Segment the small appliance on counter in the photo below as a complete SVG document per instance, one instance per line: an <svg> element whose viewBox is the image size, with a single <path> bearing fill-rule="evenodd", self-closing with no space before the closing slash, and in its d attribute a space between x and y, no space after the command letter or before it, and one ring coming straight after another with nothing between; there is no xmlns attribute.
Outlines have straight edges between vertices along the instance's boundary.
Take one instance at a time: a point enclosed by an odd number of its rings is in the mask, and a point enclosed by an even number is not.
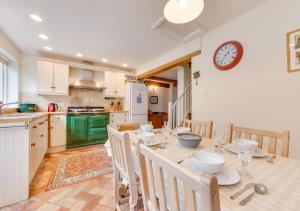
<svg viewBox="0 0 300 211"><path fill-rule="evenodd" d="M19 106L19 112L22 113L26 113L37 112L37 104L27 103L20 103Z"/></svg>
<svg viewBox="0 0 300 211"><path fill-rule="evenodd" d="M54 103L50 103L48 106L48 112L54 112L58 109L58 105Z"/></svg>

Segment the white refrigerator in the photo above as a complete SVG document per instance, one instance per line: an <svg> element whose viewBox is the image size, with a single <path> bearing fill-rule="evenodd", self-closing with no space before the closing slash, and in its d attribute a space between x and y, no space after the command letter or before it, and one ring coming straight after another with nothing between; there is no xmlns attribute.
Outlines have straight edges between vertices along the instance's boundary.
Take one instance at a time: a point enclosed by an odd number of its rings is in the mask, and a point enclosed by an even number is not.
<svg viewBox="0 0 300 211"><path fill-rule="evenodd" d="M146 84L138 83L127 83L125 88L125 92L124 109L128 111L129 111L129 122L134 123L138 123L141 125L146 124L148 121L148 88L144 85Z"/></svg>

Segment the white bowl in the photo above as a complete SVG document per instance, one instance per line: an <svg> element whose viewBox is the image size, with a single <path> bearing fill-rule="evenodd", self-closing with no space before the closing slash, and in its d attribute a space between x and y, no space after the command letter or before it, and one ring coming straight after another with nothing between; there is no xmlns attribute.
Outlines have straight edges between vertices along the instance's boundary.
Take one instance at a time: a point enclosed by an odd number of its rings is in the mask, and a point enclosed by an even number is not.
<svg viewBox="0 0 300 211"><path fill-rule="evenodd" d="M154 133L150 132L142 132L138 134L137 137L138 139L143 140L146 145L149 144L151 144L155 135Z"/></svg>
<svg viewBox="0 0 300 211"><path fill-rule="evenodd" d="M191 130L191 128L187 127L179 127L176 129L177 133L189 133Z"/></svg>
<svg viewBox="0 0 300 211"><path fill-rule="evenodd" d="M248 150L256 149L258 145L257 142L249 139L235 139L233 142L234 145L236 150L238 151L239 149L239 147L245 150L250 149Z"/></svg>
<svg viewBox="0 0 300 211"><path fill-rule="evenodd" d="M224 166L225 160L224 158L215 153L208 152L204 151L199 151L194 153L193 153L190 160L196 169L200 170L213 174L220 172Z"/></svg>
<svg viewBox="0 0 300 211"><path fill-rule="evenodd" d="M153 129L153 125L149 124L146 124L141 126L142 131L147 132L151 132Z"/></svg>

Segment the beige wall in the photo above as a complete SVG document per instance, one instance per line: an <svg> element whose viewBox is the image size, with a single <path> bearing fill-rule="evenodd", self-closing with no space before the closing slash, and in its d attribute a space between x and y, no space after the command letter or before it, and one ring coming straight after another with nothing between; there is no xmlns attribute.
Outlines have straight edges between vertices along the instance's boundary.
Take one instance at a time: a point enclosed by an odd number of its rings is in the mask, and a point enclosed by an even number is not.
<svg viewBox="0 0 300 211"><path fill-rule="evenodd" d="M21 55L21 53L17 46L0 30L0 53L2 53L9 57L11 59L15 60L19 60Z"/></svg>
<svg viewBox="0 0 300 211"><path fill-rule="evenodd" d="M153 93L153 88L150 86L149 85L148 94L149 98L148 103L148 109L153 112L168 112L169 90L169 88L159 87L155 87ZM150 97L152 96L158 96L158 104L151 104L150 101Z"/></svg>
<svg viewBox="0 0 300 211"><path fill-rule="evenodd" d="M170 51L167 53L163 55L161 55L156 59L155 59L140 67L136 69L136 74L139 75L148 71L152 69L168 63L181 57L189 54L196 51L200 50L200 38L196 38L186 43L184 43L179 47Z"/></svg>
<svg viewBox="0 0 300 211"><path fill-rule="evenodd" d="M201 77L198 81L198 87L193 80L193 112L192 110L193 119L204 120L213 120L217 131L227 131L227 123L232 122L242 126L280 131L286 129L291 130L291 140L290 155L294 158L300 159L300 72L292 73L287 73L286 44L286 33L293 30L300 28L300 0L271 0L257 8L205 35L202 40L202 54L192 59L192 71L201 70ZM237 67L230 71L226 72L219 72L213 65L212 60L215 49L222 43L229 40L238 40L243 44L245 52L242 61Z"/></svg>

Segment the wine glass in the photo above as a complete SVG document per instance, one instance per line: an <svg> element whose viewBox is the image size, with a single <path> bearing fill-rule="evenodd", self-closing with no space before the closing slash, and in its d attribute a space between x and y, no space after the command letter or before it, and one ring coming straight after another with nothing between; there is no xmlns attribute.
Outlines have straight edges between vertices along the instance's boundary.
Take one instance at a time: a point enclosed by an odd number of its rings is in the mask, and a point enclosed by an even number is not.
<svg viewBox="0 0 300 211"><path fill-rule="evenodd" d="M240 139L235 141L235 144L238 151L238 157L240 160L242 165L242 169L239 172L241 176L247 177L251 177L251 176L247 170L247 167L254 153L256 146L257 148L257 144L255 141L249 140Z"/></svg>
<svg viewBox="0 0 300 211"><path fill-rule="evenodd" d="M165 120L164 125L162 131L162 132L164 136L164 140L161 144L160 146L162 149L166 148L167 142L169 137L171 133L171 130L168 126L168 122L166 121Z"/></svg>

